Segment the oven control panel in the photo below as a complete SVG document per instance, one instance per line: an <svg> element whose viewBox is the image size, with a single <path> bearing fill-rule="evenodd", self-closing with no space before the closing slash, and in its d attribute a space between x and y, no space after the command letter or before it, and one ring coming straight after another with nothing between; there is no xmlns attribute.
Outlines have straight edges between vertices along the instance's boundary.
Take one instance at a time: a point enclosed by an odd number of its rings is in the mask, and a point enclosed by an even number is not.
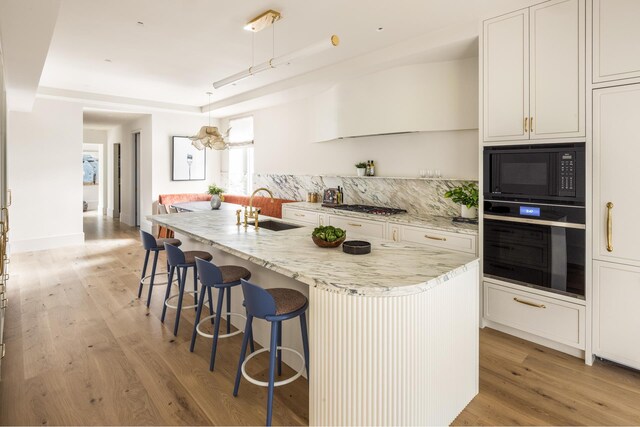
<svg viewBox="0 0 640 427"><path fill-rule="evenodd" d="M575 152L564 152L559 154L560 183L559 196L575 196L576 190L575 183L576 185L576 177Z"/></svg>

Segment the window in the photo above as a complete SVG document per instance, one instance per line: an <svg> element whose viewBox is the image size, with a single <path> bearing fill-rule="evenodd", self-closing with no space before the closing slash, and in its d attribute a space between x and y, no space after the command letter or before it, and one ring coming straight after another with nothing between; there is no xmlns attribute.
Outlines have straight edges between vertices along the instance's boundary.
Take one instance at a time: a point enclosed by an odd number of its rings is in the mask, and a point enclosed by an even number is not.
<svg viewBox="0 0 640 427"><path fill-rule="evenodd" d="M254 158L254 149L251 144L246 146L230 147L228 151L228 179L227 192L230 194L250 194L253 188ZM229 143L248 143L253 142L254 137L253 128L253 116L229 120L229 126L230 128L229 137Z"/></svg>

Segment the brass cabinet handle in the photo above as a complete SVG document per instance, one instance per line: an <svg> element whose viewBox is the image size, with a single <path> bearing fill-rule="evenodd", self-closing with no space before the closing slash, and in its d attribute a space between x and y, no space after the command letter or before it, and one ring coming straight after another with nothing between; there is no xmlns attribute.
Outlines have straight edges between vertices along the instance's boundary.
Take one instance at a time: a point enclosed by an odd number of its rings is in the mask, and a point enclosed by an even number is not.
<svg viewBox="0 0 640 427"><path fill-rule="evenodd" d="M294 214L294 215L299 217L303 217L307 216L305 214L295 213Z"/></svg>
<svg viewBox="0 0 640 427"><path fill-rule="evenodd" d="M433 240L444 241L448 240L444 237L438 237L426 235L423 237Z"/></svg>
<svg viewBox="0 0 640 427"><path fill-rule="evenodd" d="M533 132L534 132L534 119L533 115L530 119L530 131Z"/></svg>
<svg viewBox="0 0 640 427"><path fill-rule="evenodd" d="M352 223L348 223L348 225L356 227L361 227L362 225L363 224Z"/></svg>
<svg viewBox="0 0 640 427"><path fill-rule="evenodd" d="M612 238L612 210L614 206L612 202L608 202L606 205L607 211L607 249L608 253L613 251Z"/></svg>
<svg viewBox="0 0 640 427"><path fill-rule="evenodd" d="M517 299L519 298L514 297L513 300L521 304L522 304L538 308L545 308L547 307L543 304L538 304L531 302L523 300Z"/></svg>
<svg viewBox="0 0 640 427"><path fill-rule="evenodd" d="M1 356L0 354L0 359L3 359L5 356L5 349L6 347L5 343L0 343L1 348L2 346Z"/></svg>
<svg viewBox="0 0 640 427"><path fill-rule="evenodd" d="M525 117L524 120L524 131L525 133L528 132L527 126L528 122L528 117Z"/></svg>
<svg viewBox="0 0 640 427"><path fill-rule="evenodd" d="M398 231L397 229L394 229L392 233L392 240L396 242L398 241L397 237Z"/></svg>

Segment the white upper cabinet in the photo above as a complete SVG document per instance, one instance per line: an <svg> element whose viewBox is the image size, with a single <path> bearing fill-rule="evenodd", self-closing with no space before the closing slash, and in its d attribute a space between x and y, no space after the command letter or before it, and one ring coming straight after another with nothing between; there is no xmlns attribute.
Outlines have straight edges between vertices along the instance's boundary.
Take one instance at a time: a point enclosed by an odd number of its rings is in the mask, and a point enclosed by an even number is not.
<svg viewBox="0 0 640 427"><path fill-rule="evenodd" d="M585 19L584 2L579 0L561 0L541 4L530 8L529 14L530 20L530 120L529 127L531 139L541 139L585 136Z"/></svg>
<svg viewBox="0 0 640 427"><path fill-rule="evenodd" d="M593 0L593 79L594 83L604 82L629 78L640 77L640 26L638 22L640 15L640 0Z"/></svg>
<svg viewBox="0 0 640 427"><path fill-rule="evenodd" d="M528 9L519 11L498 17L484 22L483 53L483 86L484 100L483 115L484 141L492 141L529 139L528 132L525 131L525 120L529 115L529 26Z"/></svg>
<svg viewBox="0 0 640 427"><path fill-rule="evenodd" d="M553 0L535 6L485 21L483 33L483 141L514 141L536 139L578 138L585 135L585 0Z"/></svg>
<svg viewBox="0 0 640 427"><path fill-rule="evenodd" d="M640 210L640 200L637 195L637 186L640 181L640 169L637 165L637 159L640 155L640 127L637 122L640 117L640 84L594 90L593 98L593 131L594 157L593 182L594 186L593 213L594 233L593 231L594 258L640 266L640 227L638 223L638 214Z"/></svg>

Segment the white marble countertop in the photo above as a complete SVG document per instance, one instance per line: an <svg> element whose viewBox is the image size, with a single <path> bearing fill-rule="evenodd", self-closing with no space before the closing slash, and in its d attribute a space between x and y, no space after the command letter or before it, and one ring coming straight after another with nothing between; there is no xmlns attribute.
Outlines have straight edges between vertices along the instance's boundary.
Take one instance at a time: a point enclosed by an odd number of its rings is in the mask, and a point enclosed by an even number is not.
<svg viewBox="0 0 640 427"><path fill-rule="evenodd" d="M256 230L251 225L247 228L237 225L234 211L221 210L147 216L151 221L221 250L309 285L331 291L357 295L390 296L417 294L441 283L465 271L478 260L472 255L404 242L395 242L359 236L372 244L372 252L366 255L350 255L343 252L341 247L330 249L316 247L311 238L313 227L305 227L277 232L265 229ZM358 239L358 234L350 233L346 239Z"/></svg>
<svg viewBox="0 0 640 427"><path fill-rule="evenodd" d="M442 231L454 232L463 234L478 235L478 224L454 223L451 217L435 216L418 216L405 213L386 216L375 215L324 207L320 203L298 202L284 204L288 208L292 208L324 213L326 213L373 220L386 221L391 223L395 223L420 226Z"/></svg>

